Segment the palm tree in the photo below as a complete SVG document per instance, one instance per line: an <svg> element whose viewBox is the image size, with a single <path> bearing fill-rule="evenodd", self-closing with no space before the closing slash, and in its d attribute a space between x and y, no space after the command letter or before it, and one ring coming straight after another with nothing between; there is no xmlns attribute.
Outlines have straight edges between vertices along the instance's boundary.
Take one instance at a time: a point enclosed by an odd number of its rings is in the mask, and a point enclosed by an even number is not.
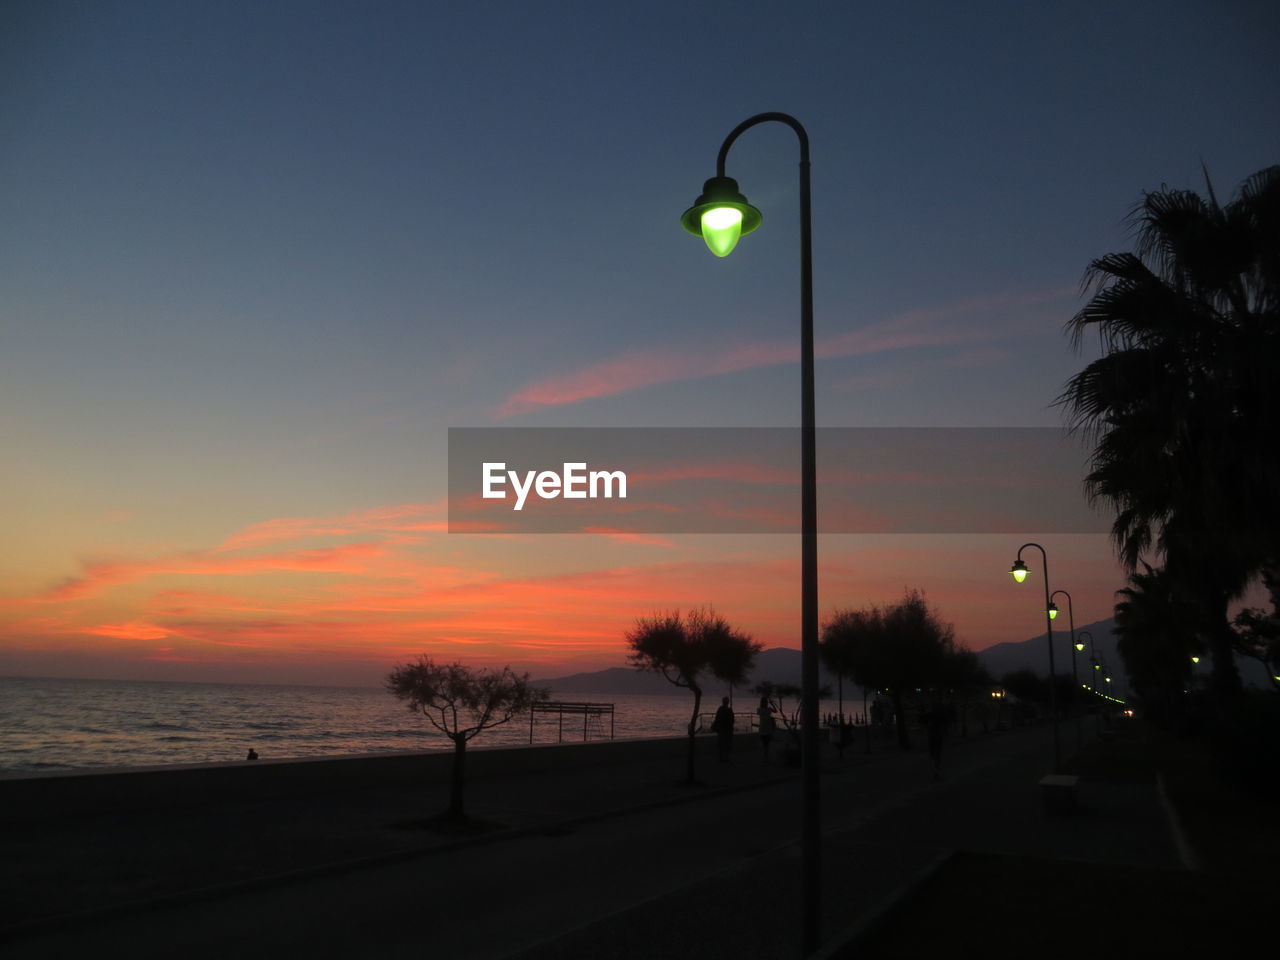
<svg viewBox="0 0 1280 960"><path fill-rule="evenodd" d="M1224 695L1240 690L1226 607L1280 551L1280 468L1275 439L1280 433L1273 381L1280 366L1280 165L1249 176L1233 201L1221 207L1206 176L1208 200L1193 192L1166 189L1146 194L1129 216L1137 237L1135 252L1110 254L1092 262L1084 278L1094 296L1066 325L1076 348L1091 329L1099 334L1105 354L1070 380L1058 402L1068 407L1073 427L1088 433L1096 442L1085 487L1092 499L1109 501L1117 513L1111 530L1126 569L1133 572L1144 557L1162 558L1173 587L1196 600L1196 619L1214 656L1214 687Z"/></svg>
<svg viewBox="0 0 1280 960"><path fill-rule="evenodd" d="M1144 564L1145 571L1129 574L1129 586L1118 591L1115 611L1117 647L1133 686L1155 716L1168 721L1173 718L1182 702L1180 694L1186 687L1191 674L1191 657L1201 652L1194 628L1194 610L1180 600L1167 573Z"/></svg>

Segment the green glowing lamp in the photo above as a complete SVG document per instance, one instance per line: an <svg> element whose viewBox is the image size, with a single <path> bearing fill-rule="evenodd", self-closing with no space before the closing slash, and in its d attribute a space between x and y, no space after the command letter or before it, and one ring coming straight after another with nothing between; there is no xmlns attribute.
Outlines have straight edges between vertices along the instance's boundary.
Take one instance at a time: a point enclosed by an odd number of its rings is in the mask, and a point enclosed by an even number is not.
<svg viewBox="0 0 1280 960"><path fill-rule="evenodd" d="M715 177L706 181L702 193L682 215L681 222L685 230L691 234L702 237L713 254L719 257L726 257L732 252L741 237L752 232L760 225L762 218L760 211L749 203L739 191L736 180L726 177Z"/></svg>
<svg viewBox="0 0 1280 960"><path fill-rule="evenodd" d="M1050 601L1047 612L1050 620L1056 619L1059 611L1055 603Z"/></svg>
<svg viewBox="0 0 1280 960"><path fill-rule="evenodd" d="M1015 582L1020 583L1024 582L1028 574L1028 569L1025 563L1019 559L1012 566L1010 572Z"/></svg>
<svg viewBox="0 0 1280 960"><path fill-rule="evenodd" d="M1201 657L1193 655L1190 659L1193 664L1198 664Z"/></svg>
<svg viewBox="0 0 1280 960"><path fill-rule="evenodd" d="M1085 643L1082 641L1077 641L1075 644L1075 648L1077 652L1082 652L1085 647Z"/></svg>

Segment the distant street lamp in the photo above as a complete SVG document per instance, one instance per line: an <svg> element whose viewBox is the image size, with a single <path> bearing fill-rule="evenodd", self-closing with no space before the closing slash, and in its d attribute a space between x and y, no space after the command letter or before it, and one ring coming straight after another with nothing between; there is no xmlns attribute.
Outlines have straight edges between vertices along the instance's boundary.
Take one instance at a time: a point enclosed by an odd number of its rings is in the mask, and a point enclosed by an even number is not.
<svg viewBox="0 0 1280 960"><path fill-rule="evenodd" d="M702 193L680 219L686 232L702 237L713 254L725 258L736 246L739 239L757 229L763 215L739 192L737 182L725 175L727 153L738 137L752 126L767 122L780 122L790 127L798 136L800 152L799 176L801 283L800 327L801 347L802 586L801 751L802 954L807 957L819 947L821 911L819 757L818 724L818 635L816 485L816 439L809 139L804 128L796 119L784 113L770 112L752 116L733 129L721 145L717 159L716 176L705 182Z"/></svg>
<svg viewBox="0 0 1280 960"><path fill-rule="evenodd" d="M1089 661L1096 671L1097 664L1092 633L1086 630L1081 630L1078 635L1079 640L1076 645L1077 651L1082 651L1084 647L1084 643L1086 639L1089 645L1090 655ZM1090 688L1096 695L1096 682L1093 677L1091 670L1090 684Z"/></svg>
<svg viewBox="0 0 1280 960"><path fill-rule="evenodd" d="M1020 547L1010 572L1017 584L1024 582L1029 570L1021 559L1022 551L1033 546L1041 552L1044 575L1044 607L1046 614L1046 634L1048 646L1050 692L1050 705L1052 721L1054 753L1054 773L1059 772L1061 767L1061 757L1056 690L1056 677L1052 636L1052 620L1054 607L1050 599L1049 580L1047 570L1047 555L1043 547L1037 543L1029 542Z"/></svg>
<svg viewBox="0 0 1280 960"><path fill-rule="evenodd" d="M1055 609L1052 604L1052 597L1061 594L1066 597L1068 605L1069 625L1071 640L1072 690L1073 706L1075 701L1079 696L1078 691L1079 685L1076 661L1076 654L1084 645L1076 643L1072 602L1071 596L1067 591L1059 589L1054 591L1051 597L1051 608ZM1077 738L1077 751L1082 747L1082 736L1081 721L1078 709L1073 709Z"/></svg>

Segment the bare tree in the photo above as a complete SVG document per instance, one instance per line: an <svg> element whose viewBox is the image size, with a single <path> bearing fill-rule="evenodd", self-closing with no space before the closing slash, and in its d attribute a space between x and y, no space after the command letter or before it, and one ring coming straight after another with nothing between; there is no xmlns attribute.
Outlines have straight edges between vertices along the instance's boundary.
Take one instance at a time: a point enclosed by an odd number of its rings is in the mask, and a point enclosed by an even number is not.
<svg viewBox="0 0 1280 960"><path fill-rule="evenodd" d="M693 610L682 620L679 611L638 619L626 638L631 650L628 659L636 669L661 673L674 685L689 689L694 695L693 710L687 727L688 745L686 771L686 781L694 784L695 739L703 692L702 681L707 672L730 685L744 682L762 646L746 635L733 629L724 618L709 610Z"/></svg>
<svg viewBox="0 0 1280 960"><path fill-rule="evenodd" d="M449 817L463 818L463 795L466 744L485 730L504 724L520 713L526 712L535 701L548 699L548 691L531 686L528 674L516 675L508 665L499 670L489 668L473 669L456 662L449 665L436 664L427 655L421 655L417 662L396 666L386 680L386 688L399 699L407 701L408 710L421 714L437 729L453 741L454 749Z"/></svg>
<svg viewBox="0 0 1280 960"><path fill-rule="evenodd" d="M788 735L788 758L798 762L800 746L801 716L803 705L803 692L801 686L791 683L777 683L766 680L756 685L751 691L756 694L765 697L769 705L777 715ZM831 690L829 686L823 685L817 690L818 700L831 698ZM793 701L788 709L788 700Z"/></svg>

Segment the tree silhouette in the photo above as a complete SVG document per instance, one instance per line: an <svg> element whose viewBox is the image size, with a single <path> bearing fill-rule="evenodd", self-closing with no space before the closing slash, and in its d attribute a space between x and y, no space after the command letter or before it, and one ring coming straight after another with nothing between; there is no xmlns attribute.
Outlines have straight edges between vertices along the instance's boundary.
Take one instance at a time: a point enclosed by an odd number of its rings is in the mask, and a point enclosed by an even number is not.
<svg viewBox="0 0 1280 960"><path fill-rule="evenodd" d="M436 664L424 654L416 662L396 666L386 679L386 688L398 698L407 701L408 710L421 714L454 743L449 816L456 819L464 818L463 792L467 743L482 732L510 721L515 716L528 710L535 701L547 699L548 691L531 686L528 674L517 675L507 666L499 670L487 668L473 669L456 662L449 665Z"/></svg>
<svg viewBox="0 0 1280 960"><path fill-rule="evenodd" d="M1180 715L1183 702L1182 692L1187 686L1191 673L1191 657L1202 652L1194 628L1194 607L1179 596L1168 574L1144 564L1145 572L1129 574L1129 586L1117 591L1118 601L1115 608L1117 647L1133 686L1155 719L1168 722Z"/></svg>
<svg viewBox="0 0 1280 960"><path fill-rule="evenodd" d="M688 689L694 694L694 705L687 729L688 744L685 781L695 783L695 739L703 692L702 680L708 673L729 684L740 684L744 682L762 645L751 640L749 636L733 629L725 619L710 610L693 610L683 619L678 611L638 619L626 637L630 650L628 660L636 669L661 673L674 685Z"/></svg>
<svg viewBox="0 0 1280 960"><path fill-rule="evenodd" d="M1059 401L1068 409L1073 425L1095 443L1085 487L1092 499L1108 501L1116 512L1112 533L1125 568L1134 572L1143 558L1161 558L1172 587L1195 601L1195 618L1212 651L1214 688L1224 697L1240 690L1226 608L1260 570L1280 557L1280 458L1274 438L1280 434L1280 406L1274 398L1275 371L1280 368L1280 165L1249 176L1232 202L1220 207L1206 174L1208 200L1191 191L1163 189L1145 195L1129 216L1136 233L1136 252L1110 254L1092 262L1084 278L1096 292L1067 326L1077 348L1086 333L1097 330L1105 353L1069 381Z"/></svg>
<svg viewBox="0 0 1280 960"><path fill-rule="evenodd" d="M1235 617L1236 647L1239 653L1257 660L1262 664L1274 689L1280 692L1280 568L1272 568L1264 573L1263 581L1268 590L1272 609L1268 612L1260 608L1250 608L1242 611Z"/></svg>
<svg viewBox="0 0 1280 960"><path fill-rule="evenodd" d="M969 666L976 666L976 660L955 642L953 625L943 622L919 591L908 590L901 602L886 607L870 606L854 610L838 610L824 625L820 647L825 661L864 687L888 692L893 703L900 747L910 746L905 719L905 694L918 688L956 685L952 682Z"/></svg>
<svg viewBox="0 0 1280 960"><path fill-rule="evenodd" d="M794 759L799 758L801 716L803 708L803 691L801 686L793 683L777 683L770 681L762 681L751 690L757 695L765 697L788 734ZM818 700L829 699L832 691L829 686L823 685L817 691ZM787 701L792 701L789 709Z"/></svg>

